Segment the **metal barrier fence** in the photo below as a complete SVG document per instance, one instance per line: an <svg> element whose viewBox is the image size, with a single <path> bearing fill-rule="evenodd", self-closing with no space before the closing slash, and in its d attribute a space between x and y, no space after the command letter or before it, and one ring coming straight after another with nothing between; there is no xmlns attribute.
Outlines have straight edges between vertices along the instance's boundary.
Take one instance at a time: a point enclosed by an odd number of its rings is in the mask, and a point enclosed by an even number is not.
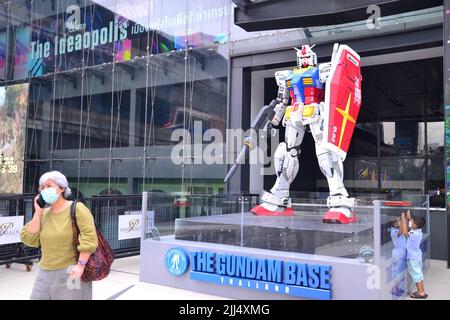
<svg viewBox="0 0 450 320"><path fill-rule="evenodd" d="M143 238L155 237L175 234L175 220L179 218L187 218L203 216L222 215L241 212L242 210L248 211L258 203L259 195L253 194L228 194L204 195L200 194L188 195L182 195L158 193L144 192L146 212L144 216L144 224ZM151 210L154 214L153 226L156 230L150 230L149 220Z"/></svg>
<svg viewBox="0 0 450 320"><path fill-rule="evenodd" d="M80 199L91 211L95 221L100 230L110 244L115 253L118 258L127 256L138 255L140 250L140 239L118 240L118 216L133 211L141 211L141 206L142 196L138 195L116 195L112 196L105 196ZM30 221L34 213L34 209L33 200L36 195L16 195L0 196L0 217L5 216L24 216L24 224ZM24 263L27 267L28 272L31 269L32 261L40 258L41 254L40 249L31 248L21 243L16 243L12 244L0 245L0 265L5 265L8 267L13 263Z"/></svg>
<svg viewBox="0 0 450 320"><path fill-rule="evenodd" d="M239 212L242 204L239 196L231 195L195 195L181 196L176 194L160 193L148 193L148 204L147 209L155 212L155 224L165 226L160 234L169 234L174 232L175 219L179 218L223 214ZM80 199L92 212L95 222L115 253L117 258L140 254L140 238L123 240L118 240L118 217L122 215L142 213L142 195L110 195L108 196L97 196ZM33 201L35 194L27 195L10 195L0 196L0 216L24 216L24 224L30 221L34 213ZM32 260L40 259L40 249L30 248L21 243L0 245L0 265L7 265L7 267L12 263L25 263L28 270L32 264ZM249 195L246 205L248 211L257 201L258 197L254 195Z"/></svg>
<svg viewBox="0 0 450 320"><path fill-rule="evenodd" d="M16 195L12 196L0 196L0 217L13 216L24 216L24 223L30 221L34 212L33 201L35 195ZM0 265L5 264L8 269L11 263L25 263L28 272L31 270L32 260L40 257L40 249L32 248L26 246L21 243L0 245Z"/></svg>

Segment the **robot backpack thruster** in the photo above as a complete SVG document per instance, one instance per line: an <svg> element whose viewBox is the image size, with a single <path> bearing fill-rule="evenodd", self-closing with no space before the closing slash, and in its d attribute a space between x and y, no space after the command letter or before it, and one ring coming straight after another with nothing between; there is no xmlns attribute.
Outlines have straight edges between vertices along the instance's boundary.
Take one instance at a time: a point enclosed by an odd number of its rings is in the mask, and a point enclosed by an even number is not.
<svg viewBox="0 0 450 320"><path fill-rule="evenodd" d="M295 48L297 52L297 68L276 72L275 77L279 88L277 98L268 106L263 107L251 124L252 129L265 129L282 124L285 128L285 141L279 144L274 155L274 159L277 178L270 192L264 191L261 197L261 203L251 210L255 215L276 216L294 215L288 189L297 175L299 168L300 147L306 131L310 131L314 139L316 154L320 168L328 182L330 194L327 200L328 211L323 218L324 223L355 223L356 217L354 210L356 199L350 198L343 182L343 166L354 130L361 105L361 77L360 56L347 45L334 44L331 62L318 64L316 55L312 50L313 46L303 45L301 49ZM225 180L226 183L235 172L236 166L244 162L246 153L256 145L251 137L246 137L243 149L238 156L234 166L230 170Z"/></svg>

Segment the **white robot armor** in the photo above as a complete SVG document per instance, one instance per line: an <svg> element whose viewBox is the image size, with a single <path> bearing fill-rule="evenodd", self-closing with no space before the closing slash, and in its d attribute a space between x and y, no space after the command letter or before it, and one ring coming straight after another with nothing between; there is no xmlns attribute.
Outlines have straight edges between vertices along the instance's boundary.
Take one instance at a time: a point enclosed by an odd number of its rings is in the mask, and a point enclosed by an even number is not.
<svg viewBox="0 0 450 320"><path fill-rule="evenodd" d="M298 68L276 72L275 77L279 88L278 92L277 103L274 109L275 114L270 122L274 125L281 123L286 128L285 135L285 142L280 143L274 155L275 168L277 179L270 192L264 191L261 197L261 204L252 209L253 213L259 215L293 215L289 193L289 189L299 170L299 162L300 148L305 132L309 127L315 142L316 153L321 171L326 177L329 187L330 195L326 201L329 209L322 221L329 223L349 223L357 220L353 212L355 204L355 199L350 197L343 183L343 161L347 152L342 151L342 145L347 142L347 137L353 133L353 128L350 134L346 131L346 122L342 124L338 142L333 128L333 134L328 139L328 127L324 128L330 123L330 104L325 97L325 86L328 90L332 86L326 83L338 63L336 55L342 56L342 50L351 50L353 58L359 56L346 46L335 44L331 62L317 65L317 58L311 47L303 44L302 49L296 49ZM346 110L336 110L342 113L349 114L350 96ZM356 77L361 81L359 73Z"/></svg>

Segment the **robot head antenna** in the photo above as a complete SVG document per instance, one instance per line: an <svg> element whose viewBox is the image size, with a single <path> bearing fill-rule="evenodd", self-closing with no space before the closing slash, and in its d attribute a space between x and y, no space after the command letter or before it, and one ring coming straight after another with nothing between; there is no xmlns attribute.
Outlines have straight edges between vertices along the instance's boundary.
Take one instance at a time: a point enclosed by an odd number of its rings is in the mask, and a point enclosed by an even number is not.
<svg viewBox="0 0 450 320"><path fill-rule="evenodd" d="M316 45L308 46L310 45L302 45L301 49L294 47L296 51L297 55L297 63L298 67L302 68L306 68L310 66L317 66L317 56L313 50L312 52L312 48Z"/></svg>

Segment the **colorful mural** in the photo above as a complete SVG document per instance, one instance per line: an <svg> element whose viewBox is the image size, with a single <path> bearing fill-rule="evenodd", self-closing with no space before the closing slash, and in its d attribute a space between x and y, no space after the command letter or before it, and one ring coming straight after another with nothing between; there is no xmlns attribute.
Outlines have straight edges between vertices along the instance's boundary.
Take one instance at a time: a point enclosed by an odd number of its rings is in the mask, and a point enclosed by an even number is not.
<svg viewBox="0 0 450 320"><path fill-rule="evenodd" d="M6 87L0 87L0 193L22 193L24 165L23 159L25 143L25 126L28 98L28 84L19 84Z"/></svg>

